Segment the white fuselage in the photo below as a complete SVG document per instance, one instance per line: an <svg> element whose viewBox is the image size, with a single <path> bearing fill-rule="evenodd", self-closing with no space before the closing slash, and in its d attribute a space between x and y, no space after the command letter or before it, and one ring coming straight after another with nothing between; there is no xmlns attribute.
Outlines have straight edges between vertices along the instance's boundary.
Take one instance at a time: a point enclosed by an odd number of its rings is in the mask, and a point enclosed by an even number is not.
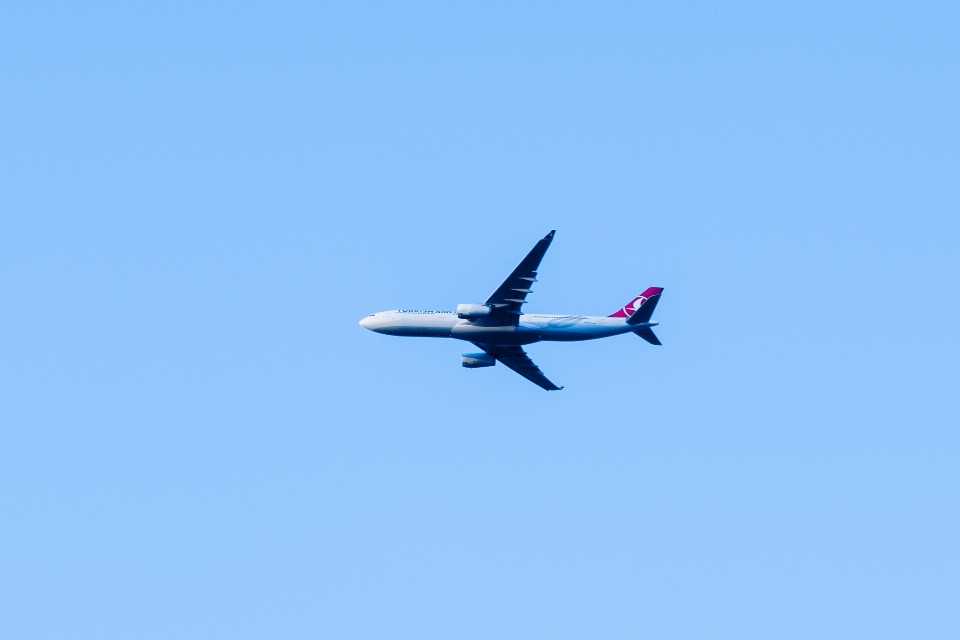
<svg viewBox="0 0 960 640"><path fill-rule="evenodd" d="M520 315L518 326L483 326L483 320L470 320L462 319L452 312L394 310L376 313L365 318L359 323L365 328L380 333L397 336L454 338L475 343L506 345L524 345L542 341L578 341L602 338L632 332L644 326L654 326L658 323L644 323L640 325L628 325L627 319L601 316L526 314Z"/></svg>

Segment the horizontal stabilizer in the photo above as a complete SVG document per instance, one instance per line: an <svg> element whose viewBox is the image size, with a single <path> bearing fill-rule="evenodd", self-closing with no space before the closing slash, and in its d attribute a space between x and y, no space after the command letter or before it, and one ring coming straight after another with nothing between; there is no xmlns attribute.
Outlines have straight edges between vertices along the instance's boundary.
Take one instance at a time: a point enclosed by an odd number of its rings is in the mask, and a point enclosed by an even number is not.
<svg viewBox="0 0 960 640"><path fill-rule="evenodd" d="M651 344L661 346L662 344L658 338L654 333L651 328L647 327L642 327L642 328L635 330L634 333Z"/></svg>

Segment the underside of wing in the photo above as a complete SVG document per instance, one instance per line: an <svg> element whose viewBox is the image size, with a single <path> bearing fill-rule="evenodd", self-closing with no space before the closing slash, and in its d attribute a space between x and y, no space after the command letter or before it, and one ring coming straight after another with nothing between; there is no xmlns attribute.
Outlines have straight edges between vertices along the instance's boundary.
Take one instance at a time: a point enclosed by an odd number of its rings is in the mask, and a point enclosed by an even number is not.
<svg viewBox="0 0 960 640"><path fill-rule="evenodd" d="M509 368L545 390L558 390L562 389L547 379L539 368L519 346L508 346L476 344L482 350Z"/></svg>
<svg viewBox="0 0 960 640"><path fill-rule="evenodd" d="M536 277L539 266L554 237L555 231L552 231L540 240L503 283L488 299L485 304L492 308L492 313L481 324L489 326L516 326L522 313L522 306L526 301L526 297L532 290L533 283L537 281Z"/></svg>

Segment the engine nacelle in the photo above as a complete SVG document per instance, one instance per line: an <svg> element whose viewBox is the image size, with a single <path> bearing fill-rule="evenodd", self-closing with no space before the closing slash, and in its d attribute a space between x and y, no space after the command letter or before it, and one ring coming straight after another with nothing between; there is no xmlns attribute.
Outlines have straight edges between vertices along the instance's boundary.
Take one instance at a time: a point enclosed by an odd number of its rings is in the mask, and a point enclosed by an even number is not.
<svg viewBox="0 0 960 640"><path fill-rule="evenodd" d="M462 355L462 366L466 368L479 368L493 366L496 364L495 358L485 353L471 353Z"/></svg>
<svg viewBox="0 0 960 640"><path fill-rule="evenodd" d="M490 315L492 310L491 307L485 305L471 304L459 304L457 307L457 314L460 319L475 319L484 317Z"/></svg>

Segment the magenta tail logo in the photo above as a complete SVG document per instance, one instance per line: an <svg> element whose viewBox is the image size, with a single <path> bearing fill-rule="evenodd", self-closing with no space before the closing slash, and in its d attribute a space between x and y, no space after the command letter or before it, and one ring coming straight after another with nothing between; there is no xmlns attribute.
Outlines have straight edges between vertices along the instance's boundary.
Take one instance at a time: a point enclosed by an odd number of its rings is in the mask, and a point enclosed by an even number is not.
<svg viewBox="0 0 960 640"><path fill-rule="evenodd" d="M619 311L609 317L631 317L642 305L647 299L647 298L642 295L636 298L626 305Z"/></svg>
<svg viewBox="0 0 960 640"><path fill-rule="evenodd" d="M649 288L640 295L609 317L626 318L630 317L650 298L658 295L662 293L663 289L655 287Z"/></svg>

